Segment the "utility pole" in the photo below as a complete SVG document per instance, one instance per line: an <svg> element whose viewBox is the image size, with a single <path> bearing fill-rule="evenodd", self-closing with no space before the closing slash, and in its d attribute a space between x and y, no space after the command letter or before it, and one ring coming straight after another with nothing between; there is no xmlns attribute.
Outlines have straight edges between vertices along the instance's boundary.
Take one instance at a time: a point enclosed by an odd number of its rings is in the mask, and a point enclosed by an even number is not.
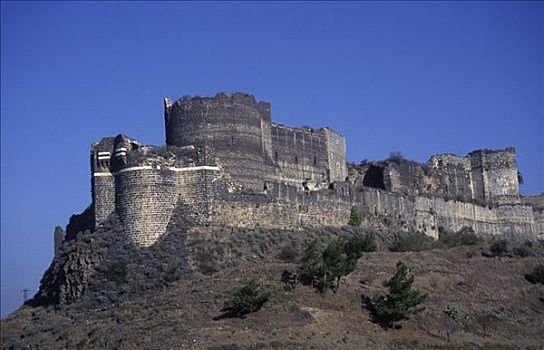
<svg viewBox="0 0 544 350"><path fill-rule="evenodd" d="M27 301L28 297L28 293L29 289L24 289L20 291L23 293L23 303L25 303Z"/></svg>

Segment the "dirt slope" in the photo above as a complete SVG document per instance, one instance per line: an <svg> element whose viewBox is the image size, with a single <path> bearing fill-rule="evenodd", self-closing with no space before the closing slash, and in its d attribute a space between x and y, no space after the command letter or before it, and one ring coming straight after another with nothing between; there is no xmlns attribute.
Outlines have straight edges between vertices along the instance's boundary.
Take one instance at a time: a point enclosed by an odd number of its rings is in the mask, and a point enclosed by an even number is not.
<svg viewBox="0 0 544 350"><path fill-rule="evenodd" d="M24 307L2 321L2 349L55 349L70 348L91 349L410 349L544 349L544 302L544 286L530 284L524 277L535 265L544 263L543 257L487 258L480 255L480 247L459 247L446 250L437 249L429 251L400 253L384 252L367 253L359 262L356 270L345 279L338 292L322 296L309 287L299 286L293 291L286 291L280 277L283 269L293 269L295 265L277 258L278 249L285 244L280 240L274 249L270 248L262 258L248 250L242 252L238 263L204 267L203 272L165 286L137 294L120 297L115 303L106 303L100 307L84 298L68 305ZM402 329L385 330L370 321L369 313L361 304L361 294L371 296L383 290L382 282L392 276L397 260L403 260L415 274L415 287L429 294L425 311L401 323ZM254 276L273 291L273 298L263 309L242 319L213 319L219 316L225 295ZM455 321L443 312L448 305L458 311L459 320ZM202 258L202 252L193 252L195 256ZM200 249L205 239L199 238ZM209 245L208 254L214 250Z"/></svg>

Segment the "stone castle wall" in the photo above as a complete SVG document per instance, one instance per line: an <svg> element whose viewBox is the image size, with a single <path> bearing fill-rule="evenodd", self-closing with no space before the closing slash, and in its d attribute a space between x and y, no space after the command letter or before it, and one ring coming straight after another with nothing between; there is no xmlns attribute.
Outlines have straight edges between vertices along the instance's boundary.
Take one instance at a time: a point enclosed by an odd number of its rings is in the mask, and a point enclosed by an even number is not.
<svg viewBox="0 0 544 350"><path fill-rule="evenodd" d="M294 229L306 226L339 226L347 224L353 206L361 212L367 225L394 230L417 231L437 238L440 227L456 231L470 226L479 234L535 235L544 233L544 210L534 203L544 203L540 198L520 203L518 175L514 149L474 151L465 157L447 154L433 156L425 165L397 158L348 168L345 158L345 138L329 129L295 128L271 123L270 104L256 101L250 94L236 94L229 96L220 94L212 98L186 98L173 102L165 99L166 147L145 146L123 135L105 138L93 144L91 152L92 188L95 227L116 214L123 225L128 239L143 247L153 244L165 234L172 219L187 226L273 227Z"/></svg>
<svg viewBox="0 0 544 350"><path fill-rule="evenodd" d="M306 226L342 226L348 223L352 206L358 208L368 226L423 233L436 238L441 228L454 231L470 226L477 234L488 235L500 235L504 234L525 237L533 236L542 232L542 227L538 221L542 218L534 213L532 207L521 205L505 205L494 208L485 207L470 203L444 199L439 197L425 197L421 196L411 197L376 189L368 188L351 195L344 195L340 193L328 191L294 196L290 200L278 199L273 200L266 196L247 196L214 199L209 225L237 227L269 227L294 229Z"/></svg>
<svg viewBox="0 0 544 350"><path fill-rule="evenodd" d="M177 204L178 196L177 178L172 171L162 169L142 167L134 169L128 168L115 175L116 189L116 212L129 238L140 246L148 246L156 242L165 232L173 211Z"/></svg>
<svg viewBox="0 0 544 350"><path fill-rule="evenodd" d="M345 141L343 137L329 129L295 128L272 123L269 103L256 101L254 97L247 94L237 93L229 96L222 93L210 98L184 98L174 102L167 99L165 103L165 124L167 145L200 147L205 145L214 149L217 164L229 174L233 187L246 191L257 192L264 191L266 182L286 182L295 183L301 186L302 181L307 180L314 182L330 182L343 180L347 174L345 154Z"/></svg>

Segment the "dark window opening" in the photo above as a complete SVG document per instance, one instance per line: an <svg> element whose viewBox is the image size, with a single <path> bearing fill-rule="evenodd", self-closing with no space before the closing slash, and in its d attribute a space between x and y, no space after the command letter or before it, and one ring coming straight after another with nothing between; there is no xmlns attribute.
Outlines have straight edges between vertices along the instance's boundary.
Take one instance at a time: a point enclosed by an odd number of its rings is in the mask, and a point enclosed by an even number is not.
<svg viewBox="0 0 544 350"><path fill-rule="evenodd" d="M299 157L295 156L295 163L298 164L298 158Z"/></svg>
<svg viewBox="0 0 544 350"><path fill-rule="evenodd" d="M371 187L385 190L384 178L383 173L383 168L371 164L367 172L364 177L363 182L363 186Z"/></svg>
<svg viewBox="0 0 544 350"><path fill-rule="evenodd" d="M315 155L314 158L313 163L315 167L317 164L317 158Z"/></svg>
<svg viewBox="0 0 544 350"><path fill-rule="evenodd" d="M278 159L278 153L276 150L275 155L275 159Z"/></svg>

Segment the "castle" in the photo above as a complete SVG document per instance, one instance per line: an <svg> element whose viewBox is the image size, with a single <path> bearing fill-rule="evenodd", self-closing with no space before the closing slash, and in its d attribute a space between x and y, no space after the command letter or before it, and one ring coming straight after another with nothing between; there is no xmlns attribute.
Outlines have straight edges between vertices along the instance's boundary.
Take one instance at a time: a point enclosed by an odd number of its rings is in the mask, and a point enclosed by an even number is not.
<svg viewBox="0 0 544 350"><path fill-rule="evenodd" d="M104 138L91 146L92 211L96 228L116 214L130 240L142 247L151 246L167 232L174 219L189 227L201 226L253 227L296 229L306 226L346 226L353 210L360 213L367 225L392 229L417 231L437 238L439 229L458 230L466 226L481 234L540 235L544 233L544 198L540 196L520 197L515 148L500 150L477 150L464 157L448 154L434 155L423 165L397 156L384 161L347 166L345 137L328 128L291 127L272 123L270 103L256 101L250 94L236 93L229 96L221 93L213 97L185 97L176 101L164 99L166 146L161 147L145 145L124 135Z"/></svg>

